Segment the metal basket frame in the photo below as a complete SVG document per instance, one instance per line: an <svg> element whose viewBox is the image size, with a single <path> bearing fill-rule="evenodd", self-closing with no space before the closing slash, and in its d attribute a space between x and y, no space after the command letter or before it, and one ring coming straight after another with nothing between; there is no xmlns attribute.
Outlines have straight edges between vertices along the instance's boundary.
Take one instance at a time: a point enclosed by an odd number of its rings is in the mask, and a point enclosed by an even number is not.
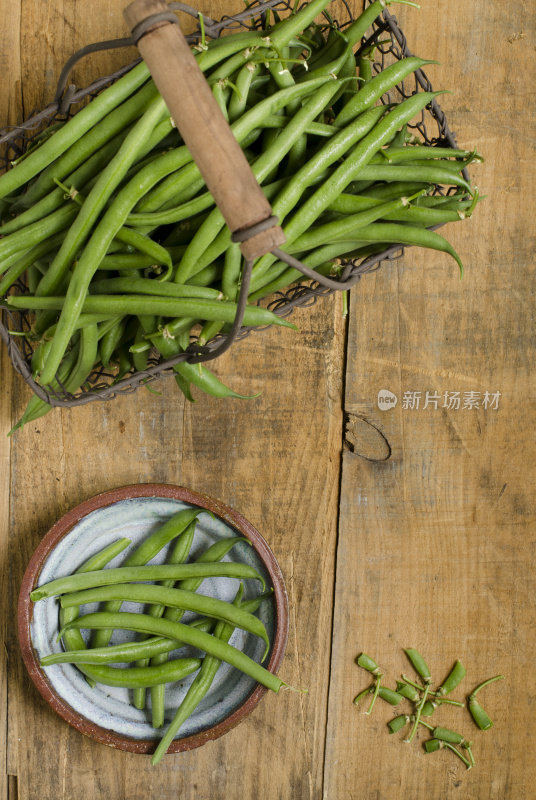
<svg viewBox="0 0 536 800"><path fill-rule="evenodd" d="M182 360L195 361L195 354L187 351L171 359L163 360L150 356L147 368L116 380L115 375L101 368L91 375L84 388L74 395L69 393L58 383L59 389L41 386L33 378L30 365L33 349L29 341L18 333L30 330L30 313L12 310L0 301L0 337L6 344L9 357L15 369L38 396L52 406L69 407L85 404L94 400L109 400L120 394L132 392L158 378L174 374L173 367ZM0 167L8 167L12 160L22 154L41 130L57 121L63 121L74 114L73 107L96 95L139 63L139 58L108 76L97 79L84 88L78 89L73 84L67 85L70 72L78 60L87 55L102 50L133 45L131 39L117 39L86 46L72 56L62 70L53 102L18 125L0 130L0 143L6 148L0 159ZM372 33L360 46L366 47L387 34L389 41L376 47L378 59L372 67L377 73L393 61L412 55L394 16L385 9L372 27ZM251 27L251 19L262 18L270 8L285 12L293 7L290 0L254 0L244 12L223 17L219 22L203 17L204 29L209 38L216 38L225 30ZM267 307L282 318L290 315L295 307L306 307L316 303L319 297L337 291L311 280L292 285L288 290L276 292ZM435 98L411 126L424 143L456 148L456 140L438 103ZM358 261L343 262L340 274L340 283L357 283L364 274L377 270L385 260L396 260L404 254L404 246L393 245L379 253ZM432 87L424 72L420 69L393 90L399 98L407 97L419 90L432 91ZM219 349L228 334L220 334L204 346L204 360L214 351ZM199 11L182 3L172 2L170 8L199 18ZM343 22L329 18L329 24L335 24L342 30L352 22L351 11L343 0L347 18ZM235 338L240 340L259 328L242 327ZM201 30L198 22L197 30L187 37L191 43L200 40ZM23 280L14 285L23 293L26 289ZM433 137L428 129L432 124L438 131ZM389 102L390 98L385 95L381 102Z"/></svg>

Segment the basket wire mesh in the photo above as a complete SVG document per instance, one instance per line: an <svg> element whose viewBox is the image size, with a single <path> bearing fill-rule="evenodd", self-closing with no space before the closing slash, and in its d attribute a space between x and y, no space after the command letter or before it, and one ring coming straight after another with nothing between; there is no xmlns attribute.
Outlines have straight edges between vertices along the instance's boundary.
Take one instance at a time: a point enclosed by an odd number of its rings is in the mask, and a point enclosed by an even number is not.
<svg viewBox="0 0 536 800"><path fill-rule="evenodd" d="M115 372L97 368L78 393L70 394L58 380L58 388L41 386L32 377L31 362L33 351L31 340L22 334L31 329L31 315L23 311L15 311L0 303L0 337L6 344L9 357L15 369L38 396L52 406L72 407L93 401L113 399L116 395L132 392L158 378L175 374L172 367L184 360L195 361L192 352L186 351L171 359L160 359L157 354L150 355L146 369L130 373L118 380ZM20 124L0 130L0 144L5 148L0 157L0 169L5 169L29 148L42 131L55 123L64 121L74 114L77 106L95 96L139 63L139 59L119 69L111 75L100 78L80 90L68 82L70 73L79 59L100 50L133 45L131 39L117 39L86 46L72 56L62 70L53 102ZM377 43L373 72L377 73L396 61L412 55L395 17L385 9L372 27L370 35L361 43L361 49ZM204 29L207 36L214 39L226 32L253 28L257 24L263 24L269 8L283 14L294 9L290 0L254 0L244 12L228 15L217 21L203 16ZM274 294L267 304L268 308L280 317L288 317L296 307L306 307L316 303L319 297L331 294L335 289L310 280L300 282ZM441 108L435 99L410 126L417 137L425 144L456 148L456 142ZM393 245L369 257L342 262L339 278L344 287L358 282L361 276L378 269L383 261L399 259L405 250L401 245ZM432 87L422 68L392 90L395 96L383 96L382 102L387 103L406 98L418 91L432 91ZM342 30L353 21L351 11L343 0L344 19L329 18L329 23ZM205 345L204 352L209 355L219 349L228 334L222 332ZM199 20L199 11L185 4L174 2L169 4L172 10L185 13ZM239 340L262 328L242 327L233 339ZM200 41L201 29L198 21L197 29L186 38L192 43ZM26 292L26 284L21 278L15 285L16 292Z"/></svg>

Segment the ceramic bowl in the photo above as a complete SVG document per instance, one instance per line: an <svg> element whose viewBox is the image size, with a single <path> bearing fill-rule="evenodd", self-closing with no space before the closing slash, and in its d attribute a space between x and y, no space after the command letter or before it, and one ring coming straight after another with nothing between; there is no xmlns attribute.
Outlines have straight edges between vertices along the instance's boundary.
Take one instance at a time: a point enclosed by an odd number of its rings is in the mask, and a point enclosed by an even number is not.
<svg viewBox="0 0 536 800"><path fill-rule="evenodd" d="M85 735L116 748L137 753L152 753L163 731L152 729L150 709L138 710L132 704L130 690L97 685L92 689L75 665L64 664L41 668L39 658L62 649L56 639L58 631L58 602L56 598L31 602L29 596L32 589L57 577L72 573L87 559L118 538L127 537L132 543L108 565L121 566L131 549L176 512L195 505L208 513L199 514L191 558L221 537L243 536L250 541L236 544L223 560L237 560L254 566L273 590L273 596L263 602L257 614L265 624L272 647L264 664L272 672L277 672L283 657L288 631L288 602L282 574L274 556L261 534L240 514L218 501L181 487L156 484L143 484L116 489L95 496L64 515L46 534L33 555L24 576L19 597L18 616L19 638L23 660L37 689L57 714ZM198 708L185 724L170 747L169 753L192 749L227 732L253 710L267 690L227 664L222 665L211 688ZM201 592L232 601L238 585L235 579L205 579ZM259 638L236 629L230 642L258 661L262 659L263 643ZM166 691L166 723L171 720L194 675L176 684L168 684ZM258 582L245 581L244 599L258 594ZM132 638L132 634L116 631L112 643ZM166 557L165 549L150 563L162 563ZM181 653L190 654L183 647Z"/></svg>

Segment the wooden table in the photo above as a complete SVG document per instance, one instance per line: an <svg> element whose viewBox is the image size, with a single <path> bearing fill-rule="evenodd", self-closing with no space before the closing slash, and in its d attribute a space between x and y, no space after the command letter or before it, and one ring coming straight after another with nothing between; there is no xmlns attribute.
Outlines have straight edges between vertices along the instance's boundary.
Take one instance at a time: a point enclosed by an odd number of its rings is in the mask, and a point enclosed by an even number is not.
<svg viewBox="0 0 536 800"><path fill-rule="evenodd" d="M218 401L199 395L193 405L183 402L172 380L160 382L161 397L145 391L70 411L56 411L8 439L6 434L30 396L0 347L1 581L3 646L0 650L2 799L78 800L91 797L125 800L303 799L446 798L518 800L535 797L534 574L534 236L532 199L535 182L533 88L535 81L536 32L529 4L436 1L418 11L401 5L394 10L414 52L441 62L427 68L434 86L453 90L440 100L461 146L477 147L487 160L472 173L485 199L471 220L444 230L466 264L463 281L448 256L415 250L364 279L352 292L348 318L343 318L341 297L332 297L293 315L300 332L279 329L248 337L217 363L217 374L239 391L261 395L250 401ZM18 586L31 553L54 520L82 500L104 489L139 482L167 482L206 492L244 513L267 538L285 574L291 609L289 643L280 676L309 692L267 696L247 720L220 740L151 768L146 757L115 751L87 739L54 715L32 686L19 657L15 621ZM50 100L63 60L82 44L125 34L119 0L28 2L0 0L3 23L0 32L0 120L13 123ZM409 667L402 648L418 647L439 682L459 657L468 669L459 697L484 679L502 672L506 679L487 688L481 699L496 723L489 733L476 730L465 711L441 709L441 720L472 737L477 765L470 773L450 752L426 756L420 744L406 745L384 725L394 711L381 702L369 718L351 700L368 682L354 660L362 650L378 659L390 683ZM133 52L101 54L75 70L78 86L124 62ZM387 412L377 407L379 390L395 393L398 405ZM202 0L199 9L217 17L232 4Z"/></svg>

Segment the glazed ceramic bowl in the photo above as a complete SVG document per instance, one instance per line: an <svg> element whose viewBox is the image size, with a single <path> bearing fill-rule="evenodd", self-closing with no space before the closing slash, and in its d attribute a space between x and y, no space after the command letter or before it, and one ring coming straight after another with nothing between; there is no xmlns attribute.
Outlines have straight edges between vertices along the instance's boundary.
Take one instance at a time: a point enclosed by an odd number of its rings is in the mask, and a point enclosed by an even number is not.
<svg viewBox="0 0 536 800"><path fill-rule="evenodd" d="M37 586L75 571L83 562L118 538L127 537L132 543L108 565L120 566L133 548L179 510L194 506L205 510L198 517L191 558L222 537L245 537L251 544L241 542L234 546L224 560L240 561L257 568L274 594L262 603L257 613L265 625L272 646L263 666L275 673L282 662L288 631L288 602L282 575L274 556L263 537L243 516L216 500L180 487L156 484L142 484L109 491L91 498L66 514L47 533L33 555L24 576L19 597L18 626L22 656L34 685L57 714L85 735L116 748L138 753L152 753L163 732L152 729L150 707L140 711L132 705L130 690L97 685L92 689L74 664L59 664L44 668L39 663L42 656L62 650L56 639L58 631L58 603L56 597L32 603L28 595ZM227 664L222 665L211 688L198 708L185 724L168 750L176 752L197 747L209 740L216 739L239 723L258 703L267 690ZM235 579L205 579L201 592L231 601L239 584ZM259 638L237 629L229 643L261 661L264 644ZM171 720L194 675L166 688L166 723ZM258 582L245 581L244 599L258 595ZM112 643L132 638L132 634L116 631ZM162 563L166 557L165 549L150 563ZM190 653L182 647L181 655Z"/></svg>

